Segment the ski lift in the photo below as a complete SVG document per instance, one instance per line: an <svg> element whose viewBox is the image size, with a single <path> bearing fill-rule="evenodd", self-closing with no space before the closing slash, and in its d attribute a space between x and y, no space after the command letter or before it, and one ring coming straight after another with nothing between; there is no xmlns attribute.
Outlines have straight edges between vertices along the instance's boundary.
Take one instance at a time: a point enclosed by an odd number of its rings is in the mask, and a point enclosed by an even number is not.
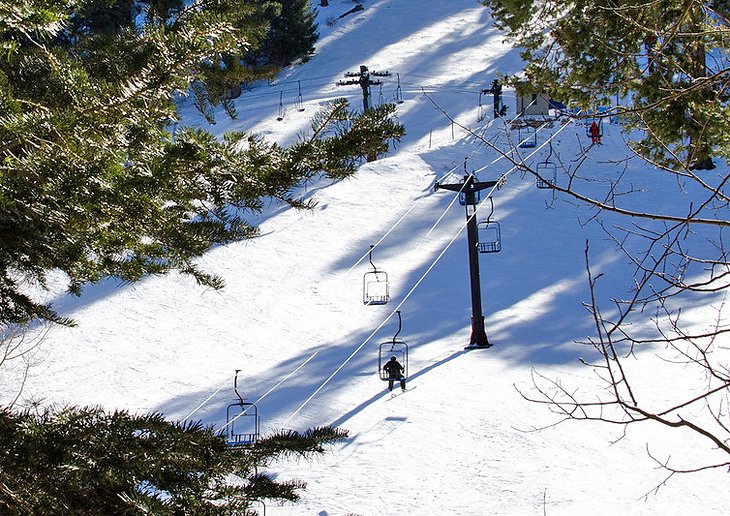
<svg viewBox="0 0 730 516"><path fill-rule="evenodd" d="M479 93L478 100L478 104L477 121L479 122L483 121L486 117L483 106L482 101L482 96L483 92L481 90Z"/></svg>
<svg viewBox="0 0 730 516"><path fill-rule="evenodd" d="M591 132L591 127L593 123L596 123L598 127L598 133L597 137L599 138L603 137L603 123L602 125L603 120L601 117L595 116L590 119L586 119L585 125L586 131L586 137L592 137Z"/></svg>
<svg viewBox="0 0 730 516"><path fill-rule="evenodd" d="M258 441L260 434L260 420L257 407L254 403L246 402L244 398L239 393L237 385L238 374L241 370L236 370L234 380L234 391L239 400L227 406L226 421L227 442L230 446L250 446L254 444Z"/></svg>
<svg viewBox="0 0 730 516"><path fill-rule="evenodd" d="M402 95L402 91L400 83L400 77L398 72L397 77L397 88L396 88L394 97L397 104L402 104L404 101Z"/></svg>
<svg viewBox="0 0 730 516"><path fill-rule="evenodd" d="M481 253L493 253L501 251L501 232L499 223L496 221L485 220L478 223L478 251Z"/></svg>
<svg viewBox="0 0 730 516"><path fill-rule="evenodd" d="M477 226L478 238L477 248L479 253L495 253L501 251L501 232L499 222L490 219L494 211L494 205L491 196L489 199L491 203L491 211L486 220L479 222Z"/></svg>
<svg viewBox="0 0 730 516"><path fill-rule="evenodd" d="M535 128L529 125L519 126L518 132L519 148L532 148L536 147L537 143L537 132Z"/></svg>
<svg viewBox="0 0 730 516"><path fill-rule="evenodd" d="M544 162L538 163L535 171L536 175L535 182L536 187L542 189L548 189L554 187L557 183L557 166L551 159L553 152L552 140L548 140L549 146L549 154Z"/></svg>
<svg viewBox="0 0 730 516"><path fill-rule="evenodd" d="M399 323L398 330L392 339L381 343L379 347L378 370L380 379L384 381L394 380L384 368L387 362L393 357L403 366L402 380L406 380L408 376L408 346L404 341L396 340L402 329L402 321L400 311L396 311Z"/></svg>
<svg viewBox="0 0 730 516"><path fill-rule="evenodd" d="M373 270L365 273L363 277L363 303L366 305L383 305L390 301L388 280L388 276L386 272L376 268L372 260L372 251L375 245L371 245L370 248L369 260Z"/></svg>
<svg viewBox="0 0 730 516"><path fill-rule="evenodd" d="M301 81L298 81L298 94L296 103L297 111L302 112L305 110L301 89Z"/></svg>
<svg viewBox="0 0 730 516"><path fill-rule="evenodd" d="M266 504L262 501L257 499L257 500L251 500L248 509L250 510L245 513L248 514L251 510L256 511L253 514L260 516L266 516Z"/></svg>
<svg viewBox="0 0 730 516"><path fill-rule="evenodd" d="M282 121L284 118L285 110L283 104L283 91L280 91L280 98L278 112L277 121Z"/></svg>
<svg viewBox="0 0 730 516"><path fill-rule="evenodd" d="M379 86L379 91L378 104L379 106L385 104L385 96L383 92L383 85L382 82Z"/></svg>
<svg viewBox="0 0 730 516"><path fill-rule="evenodd" d="M542 189L549 189L556 185L557 177L557 167L555 163L550 161L546 161L537 164L536 171L537 176L535 182L536 187Z"/></svg>
<svg viewBox="0 0 730 516"><path fill-rule="evenodd" d="M459 204L464 206L468 203L466 201L467 197L466 193L463 188L459 193ZM474 196L474 202L478 204L481 199L480 189L473 192ZM467 171L467 165L468 157L465 157L464 162L464 173L466 177L470 174ZM461 183L465 183L467 181L464 179L462 179Z"/></svg>

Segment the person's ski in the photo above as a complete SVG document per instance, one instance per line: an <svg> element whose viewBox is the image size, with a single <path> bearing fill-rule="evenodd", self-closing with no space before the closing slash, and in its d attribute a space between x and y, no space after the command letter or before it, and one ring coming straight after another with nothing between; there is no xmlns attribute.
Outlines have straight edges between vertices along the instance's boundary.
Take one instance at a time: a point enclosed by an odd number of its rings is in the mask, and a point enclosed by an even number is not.
<svg viewBox="0 0 730 516"><path fill-rule="evenodd" d="M414 387L410 387L406 389L399 392L391 392L391 396L384 401L388 401L400 396L416 388L414 385Z"/></svg>

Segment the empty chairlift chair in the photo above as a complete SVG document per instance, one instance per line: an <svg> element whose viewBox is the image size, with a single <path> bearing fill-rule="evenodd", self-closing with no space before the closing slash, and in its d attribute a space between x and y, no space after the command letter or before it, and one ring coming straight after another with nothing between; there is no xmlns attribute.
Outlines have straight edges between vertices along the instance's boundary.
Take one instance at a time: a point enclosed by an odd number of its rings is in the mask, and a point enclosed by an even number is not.
<svg viewBox="0 0 730 516"><path fill-rule="evenodd" d="M499 223L490 219L479 222L478 227L478 251L481 253L493 253L501 251L501 232Z"/></svg>
<svg viewBox="0 0 730 516"><path fill-rule="evenodd" d="M537 132L535 128L529 125L520 126L518 130L519 148L532 148L536 147L537 143Z"/></svg>
<svg viewBox="0 0 730 516"><path fill-rule="evenodd" d="M239 392L237 386L238 369L234 379L234 391L239 400L228 405L226 415L226 432L228 444L232 446L251 446L258 441L260 434L260 420L257 407L254 403L246 402Z"/></svg>
<svg viewBox="0 0 730 516"><path fill-rule="evenodd" d="M557 167L555 163L550 161L546 161L537 164L535 171L538 177L536 177L535 182L536 187L542 189L548 189L556 185L557 177Z"/></svg>
<svg viewBox="0 0 730 516"><path fill-rule="evenodd" d="M378 370L380 379L384 381L389 381L397 382L401 380L405 381L408 377L408 346L404 341L396 339L402 330L402 321L400 311L396 311L399 323L398 330L391 340L381 343L379 347ZM389 372L385 366L394 356L403 368L402 372L399 377Z"/></svg>
<svg viewBox="0 0 730 516"><path fill-rule="evenodd" d="M372 260L372 250L375 246L371 245L370 250L369 260L373 270L364 274L363 279L363 303L366 305L382 305L388 303L390 299L389 291L388 276L386 272L376 268Z"/></svg>

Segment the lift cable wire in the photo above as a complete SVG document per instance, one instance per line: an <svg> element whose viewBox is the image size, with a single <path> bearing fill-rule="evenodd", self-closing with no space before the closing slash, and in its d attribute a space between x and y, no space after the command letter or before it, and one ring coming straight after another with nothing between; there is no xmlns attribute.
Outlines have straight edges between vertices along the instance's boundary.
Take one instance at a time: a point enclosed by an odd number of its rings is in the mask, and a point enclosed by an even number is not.
<svg viewBox="0 0 730 516"><path fill-rule="evenodd" d="M440 253L401 301L377 327L337 368L290 416L284 424L285 426L307 405L311 402L332 379L338 373L347 365L350 361L375 335L406 302L433 269L460 234L466 226L469 220L477 214L478 207L469 219L458 230ZM489 194L490 196L495 187L493 187ZM509 172L502 175L506 176Z"/></svg>
<svg viewBox="0 0 730 516"><path fill-rule="evenodd" d="M303 362L262 395L251 405L254 406L261 401L273 391L295 374L318 354L322 347L322 345ZM236 421L238 419L246 415L248 409L244 409L240 414L233 418L220 428L221 432Z"/></svg>
<svg viewBox="0 0 730 516"><path fill-rule="evenodd" d="M427 193L416 198L409 209L383 234L379 240L348 269L347 273L351 272L358 265L380 244L384 241L387 236L410 214L417 205L418 202L428 196ZM442 213L434 225L427 233L426 237L430 235L430 234L443 218L451 207L456 201L461 191L458 191L451 202ZM444 178L453 173L461 165L456 165L442 175L436 182L440 181ZM482 135L492 124L496 120L490 120L481 131ZM478 146L471 152L470 156L476 152L483 142L480 140Z"/></svg>
<svg viewBox="0 0 730 516"><path fill-rule="evenodd" d="M422 195L415 199L410 208L389 228L373 246L370 250L364 254L347 270L346 274L348 274L364 260L379 244L383 242L388 235L416 208L417 202L428 196ZM320 347L298 367L258 399L256 403L262 400L276 388L289 378L305 364L309 362L322 349ZM182 420L188 419L204 406L212 399L226 386L228 382L224 382L217 390L201 403ZM458 198L459 193L457 193L433 226L431 228L426 236L432 232ZM459 166L457 165L445 174L442 178L453 172ZM484 128L484 132L491 124L493 120ZM476 148L472 153L476 151Z"/></svg>
<svg viewBox="0 0 730 516"><path fill-rule="evenodd" d="M330 377L288 419L287 423L307 404L318 394L321 390L351 359L355 354L359 352L405 302L425 278L458 236L467 224L464 224L424 274L398 305L376 329ZM415 202L404 214L378 241L371 249L353 264L347 272L351 272L378 245L408 216L415 207ZM255 403L259 402L271 393L317 355L321 349L321 346L299 366L261 396ZM428 237L455 203L461 191L455 194L449 204L433 226L429 230L425 236ZM217 394L223 389L225 383L190 413L185 419L189 418L204 406ZM536 153L570 124L566 124L530 154L528 158ZM482 134L488 129L495 120L493 119L482 129ZM505 177L518 167L514 166L500 177ZM244 415L245 411L225 425L222 429L226 427L236 419ZM444 177L454 171L458 166L452 168ZM476 214L481 204L481 202L472 216ZM491 189L487 197L491 196L493 189ZM493 163L506 156L504 154ZM418 200L427 197L423 195Z"/></svg>
<svg viewBox="0 0 730 516"><path fill-rule="evenodd" d="M227 380L226 383L222 384L217 390L201 403L193 410L186 416L182 419L183 421L187 420L205 405L223 389L228 382Z"/></svg>
<svg viewBox="0 0 730 516"><path fill-rule="evenodd" d="M488 199L493 203L492 196L494 192L506 179L511 173L521 168L516 164L500 176L495 186L491 188L486 196L475 208L473 212L466 220L456 232L440 253L401 301L378 326L337 368L290 416L283 425L287 426L291 420L299 414L303 408L311 402L332 379L338 373L349 363L352 359L375 335L406 302L420 285L467 226L472 219L477 216L481 207ZM547 141L539 147L533 150L525 159L529 159L548 143ZM568 122L550 138L556 136L572 122Z"/></svg>

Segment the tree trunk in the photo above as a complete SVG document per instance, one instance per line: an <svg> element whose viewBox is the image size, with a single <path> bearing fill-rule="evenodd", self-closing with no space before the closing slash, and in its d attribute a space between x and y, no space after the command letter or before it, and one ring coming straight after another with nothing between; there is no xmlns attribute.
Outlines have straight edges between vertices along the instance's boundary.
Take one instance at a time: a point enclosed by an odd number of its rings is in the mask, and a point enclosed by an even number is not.
<svg viewBox="0 0 730 516"><path fill-rule="evenodd" d="M691 110L688 131L690 139L688 161L689 168L693 170L709 170L714 169L715 165L711 157L712 149L706 138L706 125L708 121L697 112ZM700 8L694 8L690 15L689 32L691 38L686 47L685 53L689 63L690 81L700 80L707 76L706 55L706 50L703 38L704 31L703 26L703 14ZM703 88L697 94L697 102L704 104L709 102L713 92L707 88Z"/></svg>

